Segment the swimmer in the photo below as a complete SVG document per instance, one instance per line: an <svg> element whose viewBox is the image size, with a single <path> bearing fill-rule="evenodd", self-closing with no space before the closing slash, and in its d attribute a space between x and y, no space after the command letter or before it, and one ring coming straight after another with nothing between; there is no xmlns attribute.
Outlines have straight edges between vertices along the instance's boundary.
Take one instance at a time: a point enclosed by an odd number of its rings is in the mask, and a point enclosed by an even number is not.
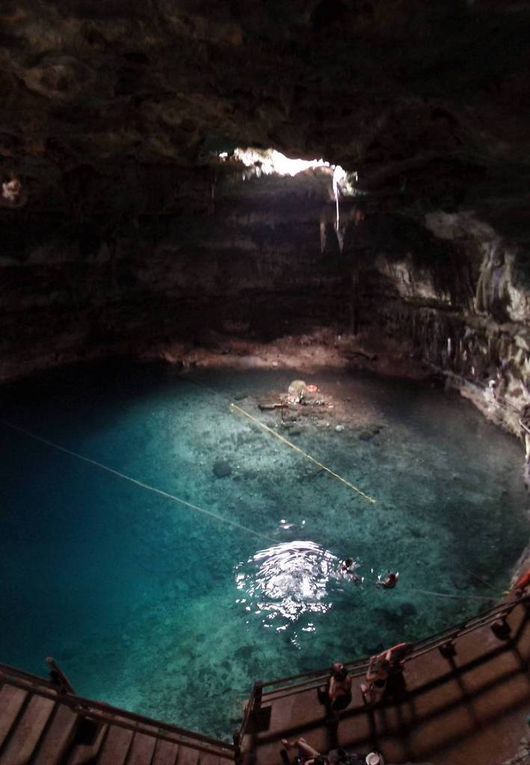
<svg viewBox="0 0 530 765"><path fill-rule="evenodd" d="M353 559L345 559L341 565L340 571L345 575L352 579L352 581L363 583L362 582L364 578L360 576L356 573L356 569L358 565Z"/></svg>
<svg viewBox="0 0 530 765"><path fill-rule="evenodd" d="M389 572L385 578L381 580L381 577L378 577L378 581L376 582L376 586L382 587L386 589L391 589L395 588L398 582L399 578L399 572Z"/></svg>

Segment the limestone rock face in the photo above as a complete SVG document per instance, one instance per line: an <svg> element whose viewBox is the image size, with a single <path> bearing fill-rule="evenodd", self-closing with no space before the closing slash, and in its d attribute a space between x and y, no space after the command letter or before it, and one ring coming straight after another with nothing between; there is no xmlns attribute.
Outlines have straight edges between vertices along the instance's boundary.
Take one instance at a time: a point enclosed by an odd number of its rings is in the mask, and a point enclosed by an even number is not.
<svg viewBox="0 0 530 765"><path fill-rule="evenodd" d="M530 232L528 211L530 111L529 48L530 2L511 0L247 0L4 0L0 9L0 233L0 379L44 366L103 353L132 352L177 339L200 343L211 328L266 339L321 324L386 339L398 352L411 354L510 400L526 401L530 265L526 254ZM249 174L230 154L236 146L250 145L342 165L355 181L354 196L341 199L341 223L337 228L331 171L310 171L293 179Z"/></svg>
<svg viewBox="0 0 530 765"><path fill-rule="evenodd" d="M427 215L423 225L418 224L415 236L409 222L396 227L394 218L392 235L387 231L384 246L354 242L350 256L355 264L355 284L353 296L359 331L373 342L382 337L402 355L421 360L448 377L448 381L472 399L493 419L519 434L521 413L530 400L530 316L528 275L525 248L520 244L502 237L491 227L468 213L454 214L437 213Z"/></svg>
<svg viewBox="0 0 530 765"><path fill-rule="evenodd" d="M0 337L0 377L6 378L47 366L112 353L137 354L179 341L208 346L212 332L265 340L291 333L309 331L315 326L332 326L345 321L349 296L349 271L320 248L320 215L330 204L331 172L311 172L285 180L272 176L243 182L240 173L217 178L215 199L211 198L207 184L201 185L201 176L191 174L187 188L180 189L183 207L179 216L154 210L141 216L110 221L102 215L75 222L58 214L28 219L23 227L14 219L4 222L0 259L3 333ZM198 208L197 197L204 190L204 207Z"/></svg>
<svg viewBox="0 0 530 765"><path fill-rule="evenodd" d="M5 171L20 174L30 192L28 204L32 210L69 210L81 201L82 211L142 211L146 206L173 210L185 168L208 166L211 151L241 145L273 146L292 156L322 157L358 172L362 189L392 193L427 205L442 201L449 206L503 192L517 193L526 185L529 116L528 45L530 3L517 0L373 0L349 2L342 0L146 0L4 0L1 11L2 113L0 117L0 149ZM173 194L157 196L152 182L153 164L172 180Z"/></svg>

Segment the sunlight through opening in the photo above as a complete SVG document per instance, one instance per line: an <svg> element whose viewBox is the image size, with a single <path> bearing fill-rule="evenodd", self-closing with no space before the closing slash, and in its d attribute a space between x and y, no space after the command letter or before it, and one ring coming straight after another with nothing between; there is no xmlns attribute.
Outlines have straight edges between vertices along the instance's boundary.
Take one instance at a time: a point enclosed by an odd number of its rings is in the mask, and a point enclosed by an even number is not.
<svg viewBox="0 0 530 765"><path fill-rule="evenodd" d="M273 149L262 150L253 148L245 149L241 148L237 148L229 155L226 151L218 155L221 160L235 159L247 167L255 170L252 174L258 177L262 175L287 175L294 176L309 169L322 168L328 168L333 171L333 167L329 163L322 159L307 160L299 159L292 159Z"/></svg>

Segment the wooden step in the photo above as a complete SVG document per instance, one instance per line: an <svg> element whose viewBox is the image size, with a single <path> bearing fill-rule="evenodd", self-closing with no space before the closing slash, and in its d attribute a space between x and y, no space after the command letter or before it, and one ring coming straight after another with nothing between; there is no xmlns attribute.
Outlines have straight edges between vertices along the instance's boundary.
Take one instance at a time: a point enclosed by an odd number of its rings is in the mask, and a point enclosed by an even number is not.
<svg viewBox="0 0 530 765"><path fill-rule="evenodd" d="M282 731L290 727L292 723L292 711L300 695L304 699L306 694L294 694L289 696L284 696L275 700L271 705L271 713L268 731ZM266 709L265 705L261 708Z"/></svg>
<svg viewBox="0 0 530 765"><path fill-rule="evenodd" d="M125 763L134 734L133 730L116 726L111 724L100 754L97 760L98 765L122 765Z"/></svg>
<svg viewBox="0 0 530 765"><path fill-rule="evenodd" d="M200 757L200 765L219 765L219 756L209 753L203 753Z"/></svg>
<svg viewBox="0 0 530 765"><path fill-rule="evenodd" d="M0 765L26 765L31 759L37 744L54 710L55 701L45 697L33 696L30 700L12 732L4 752L0 757Z"/></svg>
<svg viewBox="0 0 530 765"><path fill-rule="evenodd" d="M15 685L28 691L37 694L57 696L58 692L56 688L48 683L42 678L36 676L28 677L14 673L8 673L4 672L1 676L5 683Z"/></svg>
<svg viewBox="0 0 530 765"><path fill-rule="evenodd" d="M93 741L90 743L83 743L77 744L72 748L72 752L67 760L67 765L87 765L90 763L94 762L102 746L108 731L108 725L101 725L100 729L96 734Z"/></svg>
<svg viewBox="0 0 530 765"><path fill-rule="evenodd" d="M176 765L179 749L179 744L165 740L158 740L152 765Z"/></svg>
<svg viewBox="0 0 530 765"><path fill-rule="evenodd" d="M28 695L27 691L21 689L11 685L5 684L0 691L0 708L1 712L0 719L0 748L8 735Z"/></svg>
<svg viewBox="0 0 530 765"><path fill-rule="evenodd" d="M288 708L289 712L289 716L284 717L283 724L283 728L288 727L297 728L302 726L310 720L317 724L322 724L326 716L326 707L319 702L316 689L312 689L291 696L292 702Z"/></svg>
<svg viewBox="0 0 530 765"><path fill-rule="evenodd" d="M234 759L232 758L223 757L217 754L209 753L204 753L200 758L200 765L234 765Z"/></svg>
<svg viewBox="0 0 530 765"><path fill-rule="evenodd" d="M59 704L50 725L43 738L34 761L34 765L54 765L60 761L73 737L74 732L77 720L77 714L68 706L64 704Z"/></svg>
<svg viewBox="0 0 530 765"><path fill-rule="evenodd" d="M156 742L156 738L153 736L137 732L134 736L127 760L127 765L150 765L155 750Z"/></svg>
<svg viewBox="0 0 530 765"><path fill-rule="evenodd" d="M192 749L186 746L181 746L180 748L178 761L176 765L198 765L199 761L199 753L196 749Z"/></svg>

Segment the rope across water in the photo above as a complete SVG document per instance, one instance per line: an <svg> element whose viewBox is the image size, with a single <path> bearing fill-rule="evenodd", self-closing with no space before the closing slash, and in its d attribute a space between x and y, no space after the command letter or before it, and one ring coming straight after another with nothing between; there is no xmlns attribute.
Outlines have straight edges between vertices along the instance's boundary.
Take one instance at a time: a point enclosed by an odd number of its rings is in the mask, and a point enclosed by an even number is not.
<svg viewBox="0 0 530 765"><path fill-rule="evenodd" d="M353 484L325 465L280 434L265 424L248 412L231 401L229 397L217 390L197 380L190 376L180 376L179 379L204 389L228 403L230 408L236 411L250 420L256 425L292 449L342 483L359 495L364 499L372 504L376 504L376 500Z"/></svg>
<svg viewBox="0 0 530 765"><path fill-rule="evenodd" d="M493 596L467 595L456 593L444 593L417 588L413 588L413 592L415 592L441 598L466 599L466 600L471 599L483 601L498 601L501 596Z"/></svg>
<svg viewBox="0 0 530 765"><path fill-rule="evenodd" d="M224 517L214 512L152 485L128 475L99 461L68 448L26 429L5 420L0 420L1 425L56 450L95 467L139 487L144 490L149 491L173 502L251 535L268 543L276 544L277 540L230 519ZM376 500L316 459L233 402L230 402L230 408L249 419L255 424L326 472L372 504L376 504ZM445 593L416 588L412 588L416 592L440 598L449 598L466 600L471 599L485 601L496 601L501 596L486 596L458 593ZM222 394L217 391L212 391L223 398ZM189 381L206 388L193 380Z"/></svg>
<svg viewBox="0 0 530 765"><path fill-rule="evenodd" d="M323 464L280 434L234 403L230 403L230 407L234 410L246 417L258 426L297 452L303 455L306 459L310 461L355 492L371 504L375 504L376 500L362 491L362 490Z"/></svg>
<svg viewBox="0 0 530 765"><path fill-rule="evenodd" d="M216 520L248 533L269 543L277 541L237 522L223 517L212 511L208 510L177 496L139 480L89 457L69 449L34 433L4 420L0 420L2 425L56 450L96 467L121 479L129 482L145 490L149 491Z"/></svg>

